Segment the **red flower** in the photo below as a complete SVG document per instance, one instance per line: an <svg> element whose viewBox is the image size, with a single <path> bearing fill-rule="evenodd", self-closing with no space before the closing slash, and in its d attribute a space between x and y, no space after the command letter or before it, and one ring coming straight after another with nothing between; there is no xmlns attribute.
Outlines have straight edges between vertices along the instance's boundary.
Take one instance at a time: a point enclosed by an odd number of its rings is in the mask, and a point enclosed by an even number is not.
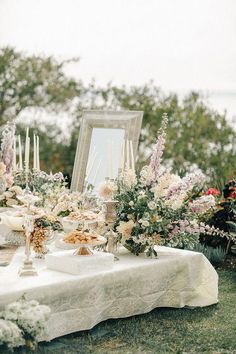
<svg viewBox="0 0 236 354"><path fill-rule="evenodd" d="M228 196L228 198L236 198L236 190L234 191L232 191Z"/></svg>
<svg viewBox="0 0 236 354"><path fill-rule="evenodd" d="M212 195L219 196L221 195L221 193L218 189L214 188L209 188L207 192L204 194L208 195Z"/></svg>

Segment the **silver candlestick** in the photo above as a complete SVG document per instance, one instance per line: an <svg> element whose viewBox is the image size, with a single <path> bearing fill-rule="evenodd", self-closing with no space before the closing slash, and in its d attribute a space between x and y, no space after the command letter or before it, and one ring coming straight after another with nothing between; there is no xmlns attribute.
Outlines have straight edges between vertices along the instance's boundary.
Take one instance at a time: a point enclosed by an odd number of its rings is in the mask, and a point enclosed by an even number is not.
<svg viewBox="0 0 236 354"><path fill-rule="evenodd" d="M117 252L117 248L118 236L113 230L114 223L116 216L116 206L118 202L119 201L111 200L106 200L108 201L104 201L105 209L105 222L107 226L107 231L105 235L107 239L107 249L106 247L107 252L114 254L115 258L115 260L119 260L115 253Z"/></svg>
<svg viewBox="0 0 236 354"><path fill-rule="evenodd" d="M34 218L31 216L26 214L24 220L25 235L26 239L25 244L25 259L22 266L19 271L19 275L22 276L36 275L38 274L34 266L33 267L33 262L31 258L30 245L30 240L31 234L34 230Z"/></svg>
<svg viewBox="0 0 236 354"><path fill-rule="evenodd" d="M34 218L30 213L30 209L33 204L40 199L32 194L29 189L26 188L25 192L26 193L22 196L17 197L28 206L27 207L26 213L24 218L25 240L25 259L22 266L19 270L19 275L22 276L27 276L36 275L38 274L34 266L33 267L33 262L31 258L30 241L31 235L34 230Z"/></svg>

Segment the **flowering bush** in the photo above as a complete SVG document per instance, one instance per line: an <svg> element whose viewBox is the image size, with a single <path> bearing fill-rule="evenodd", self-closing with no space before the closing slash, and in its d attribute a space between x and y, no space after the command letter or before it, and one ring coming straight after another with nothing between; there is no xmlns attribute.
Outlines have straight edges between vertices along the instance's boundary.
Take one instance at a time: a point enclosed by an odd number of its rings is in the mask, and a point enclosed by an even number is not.
<svg viewBox="0 0 236 354"><path fill-rule="evenodd" d="M118 201L117 213L117 217L115 225L115 230L119 233L122 244L132 252L137 255L146 250L147 256L157 256L154 245L162 245L192 249L199 241L199 235L201 234L231 238L230 234L219 229L213 225L210 226L203 222L205 215L212 215L216 202L213 192L206 195L201 194L205 181L205 177L202 172L198 170L188 174L182 178L173 174L169 171L163 172L160 164L165 142L165 132L168 120L166 115L164 115L162 125L158 134L157 142L149 164L142 169L138 178L133 170L125 170L118 182L118 189L115 197Z"/></svg>
<svg viewBox="0 0 236 354"><path fill-rule="evenodd" d="M24 193L21 187L17 186L13 186L9 188L1 194L0 195L0 206L3 207L12 207L13 205L17 205L21 204L20 199L19 201L18 196L22 196Z"/></svg>
<svg viewBox="0 0 236 354"><path fill-rule="evenodd" d="M36 301L32 300L27 302L24 298L18 301L7 305L5 311L1 312L0 327L0 347L7 347L11 349L24 345L28 345L31 349L34 348L39 338L43 336L45 332L46 328L47 321L49 317L50 313L50 308L47 306L41 305Z"/></svg>
<svg viewBox="0 0 236 354"><path fill-rule="evenodd" d="M212 191L214 191L214 195L216 196L216 205L212 214L209 219L209 224L220 229L221 230L230 233L236 237L236 180L234 179L226 184L221 192L213 188L211 188L205 193L213 195ZM211 245L215 247L218 246L222 246L225 248L229 248L230 244L229 240L225 238L216 237L212 239L208 237L202 237L202 241L207 244Z"/></svg>

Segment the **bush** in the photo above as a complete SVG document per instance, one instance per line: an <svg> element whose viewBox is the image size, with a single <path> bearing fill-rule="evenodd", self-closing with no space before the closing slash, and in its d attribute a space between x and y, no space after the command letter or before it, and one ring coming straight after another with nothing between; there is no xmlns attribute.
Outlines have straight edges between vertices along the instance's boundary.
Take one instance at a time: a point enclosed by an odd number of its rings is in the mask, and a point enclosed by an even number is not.
<svg viewBox="0 0 236 354"><path fill-rule="evenodd" d="M203 245L199 243L195 246L194 251L198 252L203 253L206 258L213 264L211 265L217 266L222 265L224 261L226 256L226 251L221 247L220 246L215 248L205 245Z"/></svg>

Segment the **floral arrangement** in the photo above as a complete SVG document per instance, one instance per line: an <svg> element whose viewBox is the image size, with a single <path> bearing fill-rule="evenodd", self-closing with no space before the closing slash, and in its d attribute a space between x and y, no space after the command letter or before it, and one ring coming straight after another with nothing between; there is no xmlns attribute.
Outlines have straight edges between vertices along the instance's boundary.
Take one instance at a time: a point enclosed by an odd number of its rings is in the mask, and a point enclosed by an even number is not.
<svg viewBox="0 0 236 354"><path fill-rule="evenodd" d="M11 123L7 123L9 124L6 124L3 131L2 130L1 149L1 156L0 160L5 164L6 168L6 173L10 175L12 174L13 164L14 153L13 150L13 144L15 132L15 125Z"/></svg>
<svg viewBox="0 0 236 354"><path fill-rule="evenodd" d="M50 313L50 308L44 305L40 305L37 301L31 300L32 301L27 301L23 298L18 301L12 303L6 306L6 308L0 315L0 347L3 351L6 348L12 350L17 347L25 345L31 348L29 349L34 349L36 345L38 340L43 336L46 330L46 326Z"/></svg>
<svg viewBox="0 0 236 354"><path fill-rule="evenodd" d="M125 169L118 182L118 187L115 199L119 202L117 208L117 219L114 227L120 236L121 243L129 250L136 255L146 251L147 256L156 257L155 245L162 245L175 247L192 249L199 241L200 234L215 236L216 235L230 239L233 236L214 226L207 225L204 221L206 215L211 215L216 206L216 200L214 195L210 193L206 195L202 193L206 179L200 169L188 174L182 178L162 168L161 163L165 142L168 117L164 113L161 127L158 133L157 141L149 164L143 167L138 177L133 170Z"/></svg>
<svg viewBox="0 0 236 354"><path fill-rule="evenodd" d="M82 198L83 200L81 193L77 192L70 192L69 190L65 190L60 193L52 195L51 196L51 201L55 198L52 205L52 212L55 216L64 217L70 215L70 213L79 211L78 210L82 204Z"/></svg>
<svg viewBox="0 0 236 354"><path fill-rule="evenodd" d="M29 188L35 193L37 193L43 196L44 196L53 189L60 189L65 188L66 184L65 178L64 177L62 173L60 172L53 174L52 173L48 174L43 171L33 170L28 172L28 178ZM23 170L17 170L14 175L14 184L23 187L21 188L25 188L25 171Z"/></svg>
<svg viewBox="0 0 236 354"><path fill-rule="evenodd" d="M4 128L2 132L1 142L0 149L0 193L4 192L7 188L11 187L13 183L13 178L12 174L13 166L13 145L15 130L15 125L13 124L7 124Z"/></svg>
<svg viewBox="0 0 236 354"><path fill-rule="evenodd" d="M61 231L62 229L62 225L54 216L48 215L36 219L34 223L34 230L31 235L30 241L32 245L33 249L38 256L39 257L43 257L46 252L47 254L47 249L45 245L46 241L47 241L51 238L53 230L54 231Z"/></svg>
<svg viewBox="0 0 236 354"><path fill-rule="evenodd" d="M24 193L21 187L17 186L13 186L9 188L1 194L0 195L0 206L3 207L11 207L15 205L19 205L22 204L20 200L19 201L18 196L22 196Z"/></svg>

